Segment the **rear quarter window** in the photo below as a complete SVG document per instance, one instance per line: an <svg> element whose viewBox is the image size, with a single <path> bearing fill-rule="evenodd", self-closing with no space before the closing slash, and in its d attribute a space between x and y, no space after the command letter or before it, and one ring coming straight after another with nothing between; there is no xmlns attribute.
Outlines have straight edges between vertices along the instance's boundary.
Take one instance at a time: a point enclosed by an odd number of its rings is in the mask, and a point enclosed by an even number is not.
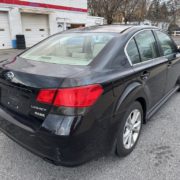
<svg viewBox="0 0 180 180"><path fill-rule="evenodd" d="M130 60L132 63L132 64L136 64L142 62L140 60L140 56L134 39L135 38L131 39L127 46L126 50Z"/></svg>

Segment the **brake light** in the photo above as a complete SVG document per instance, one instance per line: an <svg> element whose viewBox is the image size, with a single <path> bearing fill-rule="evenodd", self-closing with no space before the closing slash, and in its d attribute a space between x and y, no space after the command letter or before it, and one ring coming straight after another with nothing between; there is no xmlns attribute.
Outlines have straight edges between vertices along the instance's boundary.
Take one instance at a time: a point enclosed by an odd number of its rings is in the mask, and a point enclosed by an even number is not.
<svg viewBox="0 0 180 180"><path fill-rule="evenodd" d="M55 90L54 89L46 90L41 90L38 95L37 100L38 101L42 103L46 103L51 104L51 102L54 106L73 107L79 107L79 108L92 106L97 100L101 95L103 93L103 89L100 85L96 84L95 85L81 86L82 87L67 88Z"/></svg>
<svg viewBox="0 0 180 180"><path fill-rule="evenodd" d="M55 105L53 106L57 106L74 107L88 107L94 104L100 96L102 94L103 90L101 86L96 84L97 85L92 85L79 87L63 89L59 89L57 93L56 97L53 104Z"/></svg>
<svg viewBox="0 0 180 180"><path fill-rule="evenodd" d="M52 104L56 91L56 89L43 89L39 91L38 95L36 100L39 102L43 103Z"/></svg>

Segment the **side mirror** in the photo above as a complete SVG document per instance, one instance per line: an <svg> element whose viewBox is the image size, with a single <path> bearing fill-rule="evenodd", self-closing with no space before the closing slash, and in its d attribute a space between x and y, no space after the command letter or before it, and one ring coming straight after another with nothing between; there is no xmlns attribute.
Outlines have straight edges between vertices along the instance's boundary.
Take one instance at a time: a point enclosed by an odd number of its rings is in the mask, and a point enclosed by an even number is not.
<svg viewBox="0 0 180 180"><path fill-rule="evenodd" d="M177 50L180 54L180 45L177 45Z"/></svg>

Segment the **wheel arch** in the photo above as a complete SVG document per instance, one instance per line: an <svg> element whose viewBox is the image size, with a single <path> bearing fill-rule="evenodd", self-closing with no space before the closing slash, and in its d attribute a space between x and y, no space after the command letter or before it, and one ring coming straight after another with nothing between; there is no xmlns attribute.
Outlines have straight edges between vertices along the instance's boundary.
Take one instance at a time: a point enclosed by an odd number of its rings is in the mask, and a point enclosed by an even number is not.
<svg viewBox="0 0 180 180"><path fill-rule="evenodd" d="M179 85L180 87L180 75L177 79L176 84L177 85Z"/></svg>
<svg viewBox="0 0 180 180"><path fill-rule="evenodd" d="M147 103L144 97L140 97L135 100L140 103L142 107L143 111L143 122L145 125L146 121L147 107Z"/></svg>
<svg viewBox="0 0 180 180"><path fill-rule="evenodd" d="M142 82L135 81L127 86L123 92L117 99L114 110L114 116L113 121L116 125L115 136L111 152L113 155L116 150L116 145L117 141L116 134L119 130L119 126L122 118L123 118L124 114L131 103L138 101L141 105L144 113L143 116L143 123L146 123L147 119L146 118L146 113L147 115L149 105L148 100L148 96L144 88L143 84L140 83Z"/></svg>
<svg viewBox="0 0 180 180"><path fill-rule="evenodd" d="M134 82L130 84L125 88L125 89L118 99L117 104L116 102L114 114L116 115L121 112L125 111L132 102L138 101L141 105L144 113L143 118L143 123L146 123L146 114L148 110L148 97L144 89L144 85L139 82Z"/></svg>

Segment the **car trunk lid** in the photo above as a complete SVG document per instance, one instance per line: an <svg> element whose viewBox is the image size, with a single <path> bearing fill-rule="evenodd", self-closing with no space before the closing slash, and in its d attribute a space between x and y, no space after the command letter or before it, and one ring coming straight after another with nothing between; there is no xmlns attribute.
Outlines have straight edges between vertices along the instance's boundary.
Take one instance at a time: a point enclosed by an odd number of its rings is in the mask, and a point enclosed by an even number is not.
<svg viewBox="0 0 180 180"><path fill-rule="evenodd" d="M59 88L63 82L65 78L70 77L78 73L83 69L79 68L73 68L68 66L46 63L37 62L28 60L29 61L23 60L20 58L16 58L12 61L4 62L0 64L0 93L1 91L0 99L0 103L1 107L10 112L20 116L24 117L23 124L30 124L32 119L40 123L31 124L34 125L37 124L40 126L42 122L46 117L51 109L51 105L47 104L40 103L36 101L37 96L40 89L49 89L47 88L55 89Z"/></svg>

